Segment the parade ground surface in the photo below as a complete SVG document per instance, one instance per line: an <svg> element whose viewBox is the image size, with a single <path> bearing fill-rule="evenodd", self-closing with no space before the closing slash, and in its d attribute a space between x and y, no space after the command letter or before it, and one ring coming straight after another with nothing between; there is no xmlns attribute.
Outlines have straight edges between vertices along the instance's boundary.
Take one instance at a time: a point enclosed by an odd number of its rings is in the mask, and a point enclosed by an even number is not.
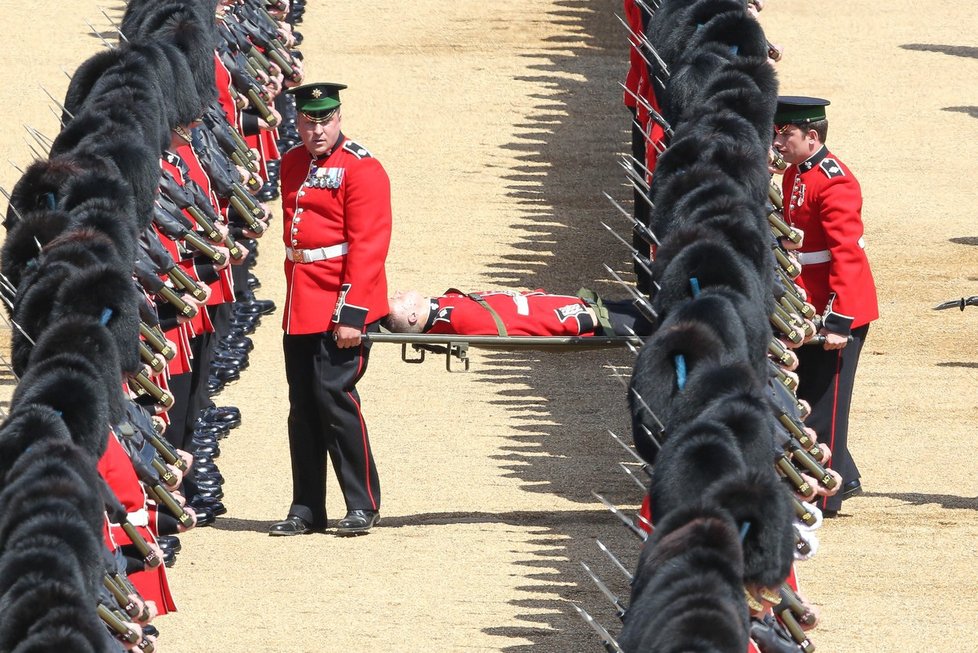
<svg viewBox="0 0 978 653"><path fill-rule="evenodd" d="M628 375L634 359L628 351L569 354L476 354L471 374L447 374L440 359L419 366L401 363L399 347L377 344L360 388L383 486L382 525L365 537L341 540L332 534L270 539L266 528L285 516L291 499L280 313L260 324L250 368L218 400L241 407L244 423L222 444L227 516L182 538L183 551L169 575L180 612L159 620L163 649L181 653L347 651L597 651L601 645L570 607L576 601L616 632L617 618L579 566L585 560L625 599L628 584L594 545L598 537L634 567L639 545L591 495L594 490L632 511L641 492L617 467L626 456L606 430L629 436L625 393L616 375ZM823 616L813 638L820 652L975 651L978 520L975 421L978 310L934 312L939 301L978 293L974 170L978 165L978 31L971 2L770 0L761 17L770 40L786 46L780 73L782 93L831 97L829 143L863 183L867 248L879 289L882 318L871 327L857 379L850 439L866 491L821 530L819 555L798 568L803 591ZM624 296L602 266L628 272L627 254L599 224L603 220L627 234L627 225L601 193L629 201L619 157L628 148L628 115L620 100L628 56L618 0L374 1L310 0L301 30L308 80L344 82L344 131L380 159L392 178L395 224L387 271L391 286L439 293L445 289L536 288L570 293L585 285L609 296ZM104 47L85 21L114 38L99 6L116 18L121 6L82 0L25 4L1 0L3 132L0 137L0 184L9 189L31 157L22 123L54 136L57 123L41 87L60 97L75 66ZM259 296L284 304L280 220L261 244ZM345 513L330 472L329 525Z"/></svg>

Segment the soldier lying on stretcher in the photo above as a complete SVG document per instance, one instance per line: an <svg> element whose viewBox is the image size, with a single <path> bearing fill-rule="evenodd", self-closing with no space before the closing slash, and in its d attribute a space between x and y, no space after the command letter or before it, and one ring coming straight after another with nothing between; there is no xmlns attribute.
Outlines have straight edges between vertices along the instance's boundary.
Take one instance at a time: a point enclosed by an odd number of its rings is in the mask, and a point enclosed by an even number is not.
<svg viewBox="0 0 978 653"><path fill-rule="evenodd" d="M450 289L440 296L426 296L416 291L398 291L389 299L390 313L382 323L390 332L471 335L528 336L645 336L651 332L651 325L630 300L601 301L593 291L582 289L577 296L548 294L541 290L527 291L489 291L470 293Z"/></svg>

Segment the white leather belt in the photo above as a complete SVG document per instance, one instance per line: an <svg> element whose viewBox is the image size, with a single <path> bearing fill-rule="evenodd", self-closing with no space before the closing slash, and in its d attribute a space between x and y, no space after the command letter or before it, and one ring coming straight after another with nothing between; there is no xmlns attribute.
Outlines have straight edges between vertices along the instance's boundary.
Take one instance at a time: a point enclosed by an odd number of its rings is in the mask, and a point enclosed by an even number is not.
<svg viewBox="0 0 978 653"><path fill-rule="evenodd" d="M310 249L298 249L286 248L286 255L289 260L296 263L309 263L336 258L346 255L350 247L346 241L333 246Z"/></svg>
<svg viewBox="0 0 978 653"><path fill-rule="evenodd" d="M147 527L149 524L149 512L145 509L141 509L137 511L128 513L128 521L135 526Z"/></svg>
<svg viewBox="0 0 978 653"><path fill-rule="evenodd" d="M812 252L800 252L796 253L797 259L801 265L817 264L830 262L832 258L830 250L820 250ZM860 237L856 243L861 249L865 249L866 246L864 238Z"/></svg>
<svg viewBox="0 0 978 653"><path fill-rule="evenodd" d="M821 251L809 252L798 252L796 255L800 264L805 265L824 263L830 262L832 258L830 250L819 250Z"/></svg>

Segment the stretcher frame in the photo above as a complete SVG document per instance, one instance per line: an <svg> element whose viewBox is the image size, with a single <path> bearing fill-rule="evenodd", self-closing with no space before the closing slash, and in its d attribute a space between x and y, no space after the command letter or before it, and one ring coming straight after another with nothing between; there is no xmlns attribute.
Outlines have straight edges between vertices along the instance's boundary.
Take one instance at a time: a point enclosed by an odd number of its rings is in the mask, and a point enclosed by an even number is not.
<svg viewBox="0 0 978 653"><path fill-rule="evenodd" d="M492 351L536 351L557 352L599 350L630 346L639 348L644 342L639 336L500 336L445 334L421 334L380 332L364 334L363 339L371 343L389 343L401 345L401 358L405 363L420 364L426 360L426 353L444 354L447 372L469 372L471 360L468 355L469 348L484 349ZM453 357L462 363L462 369L453 368ZM409 345L416 354L409 354Z"/></svg>

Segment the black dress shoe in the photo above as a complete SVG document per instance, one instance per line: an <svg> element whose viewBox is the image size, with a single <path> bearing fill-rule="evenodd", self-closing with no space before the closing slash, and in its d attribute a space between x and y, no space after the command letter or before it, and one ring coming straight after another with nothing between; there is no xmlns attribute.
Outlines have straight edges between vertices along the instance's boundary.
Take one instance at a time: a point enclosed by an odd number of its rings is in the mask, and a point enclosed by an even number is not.
<svg viewBox="0 0 978 653"><path fill-rule="evenodd" d="M235 369L212 366L211 375L221 383L225 384L229 382L235 381L240 378L240 374L239 370Z"/></svg>
<svg viewBox="0 0 978 653"><path fill-rule="evenodd" d="M248 273L247 278L247 285L250 290L255 290L261 287L261 283L258 277L252 273Z"/></svg>
<svg viewBox="0 0 978 653"><path fill-rule="evenodd" d="M194 465L203 465L214 464L214 458L206 453L198 452L193 452L194 460Z"/></svg>
<svg viewBox="0 0 978 653"><path fill-rule="evenodd" d="M163 556L164 566L168 568L173 567L176 561L176 553L171 551L168 554L165 550Z"/></svg>
<svg viewBox="0 0 978 653"><path fill-rule="evenodd" d="M242 315L267 315L273 313L276 308L274 301L270 300L266 300L254 299L254 300L242 302L236 302L234 306L235 313Z"/></svg>
<svg viewBox="0 0 978 653"><path fill-rule="evenodd" d="M162 535L157 537L157 542L163 550L169 549L178 554L181 550L181 544L179 538L174 535Z"/></svg>
<svg viewBox="0 0 978 653"><path fill-rule="evenodd" d="M194 473L213 474L219 474L220 472L218 466L210 459L203 459L200 461L195 461L193 467Z"/></svg>
<svg viewBox="0 0 978 653"><path fill-rule="evenodd" d="M209 377L207 384L207 392L209 397L213 397L218 394L223 388L225 384L219 380L213 377Z"/></svg>
<svg viewBox="0 0 978 653"><path fill-rule="evenodd" d="M209 498L220 501L225 496L222 489L219 485L215 488L205 488L207 489L202 488L198 490L197 495L206 499Z"/></svg>
<svg viewBox="0 0 978 653"><path fill-rule="evenodd" d="M196 420L193 431L193 435L203 435L215 437L220 439L228 435L231 427L222 423L216 422L205 422L201 419Z"/></svg>
<svg viewBox="0 0 978 653"><path fill-rule="evenodd" d="M211 525L214 523L216 517L213 512L206 508L201 508L199 511L194 509L196 516L196 527L203 527Z"/></svg>
<svg viewBox="0 0 978 653"><path fill-rule="evenodd" d="M221 440L227 437L230 433L230 429L224 425L203 423L198 423L191 434L192 438Z"/></svg>
<svg viewBox="0 0 978 653"><path fill-rule="evenodd" d="M216 351L212 363L212 367L230 369L240 372L245 370L248 366L248 360L247 355L240 356L231 356L224 352Z"/></svg>
<svg viewBox="0 0 978 653"><path fill-rule="evenodd" d="M279 193L277 185L267 184L257 193L256 197L262 202L269 202L275 200L279 195Z"/></svg>
<svg viewBox="0 0 978 653"><path fill-rule="evenodd" d="M250 337L242 335L242 336L233 338L229 336L222 339L222 344L230 349L239 351L250 352L254 349L254 344Z"/></svg>
<svg viewBox="0 0 978 653"><path fill-rule="evenodd" d="M196 504L188 502L187 505L194 509L194 512L200 512L200 510L208 510L214 513L215 517L226 514L228 509L224 507L224 504L218 501L212 499L203 504L199 499Z"/></svg>
<svg viewBox="0 0 978 653"><path fill-rule="evenodd" d="M840 492L840 495L843 500L862 494L863 490L859 479L855 479L844 484Z"/></svg>
<svg viewBox="0 0 978 653"><path fill-rule="evenodd" d="M198 504L204 508L209 508L211 504L216 504L220 503L220 500L208 495L206 491L203 492L197 491L187 500L188 504Z"/></svg>
<svg viewBox="0 0 978 653"><path fill-rule="evenodd" d="M219 447L215 444L211 445L206 444L196 445L194 450L196 454L198 452L211 458L216 458L220 456L220 451Z"/></svg>
<svg viewBox="0 0 978 653"><path fill-rule="evenodd" d="M374 526L378 524L380 520L379 512L366 510L350 510L344 518L340 520L337 527L336 534L340 536L349 536L365 534Z"/></svg>
<svg viewBox="0 0 978 653"><path fill-rule="evenodd" d="M240 409L234 406L211 406L201 411L201 418L210 421L232 421L241 419L241 413Z"/></svg>
<svg viewBox="0 0 978 653"><path fill-rule="evenodd" d="M224 481L223 476L196 473L193 480L199 489L212 489L215 487L223 485Z"/></svg>
<svg viewBox="0 0 978 653"><path fill-rule="evenodd" d="M231 325L227 334L226 338L233 338L237 339L242 338L248 338L249 333L246 329L240 326L234 327L236 326Z"/></svg>
<svg viewBox="0 0 978 653"><path fill-rule="evenodd" d="M306 534L316 531L310 524L300 517L294 515L290 515L284 520L273 524L269 529L269 535L274 536L286 536Z"/></svg>

